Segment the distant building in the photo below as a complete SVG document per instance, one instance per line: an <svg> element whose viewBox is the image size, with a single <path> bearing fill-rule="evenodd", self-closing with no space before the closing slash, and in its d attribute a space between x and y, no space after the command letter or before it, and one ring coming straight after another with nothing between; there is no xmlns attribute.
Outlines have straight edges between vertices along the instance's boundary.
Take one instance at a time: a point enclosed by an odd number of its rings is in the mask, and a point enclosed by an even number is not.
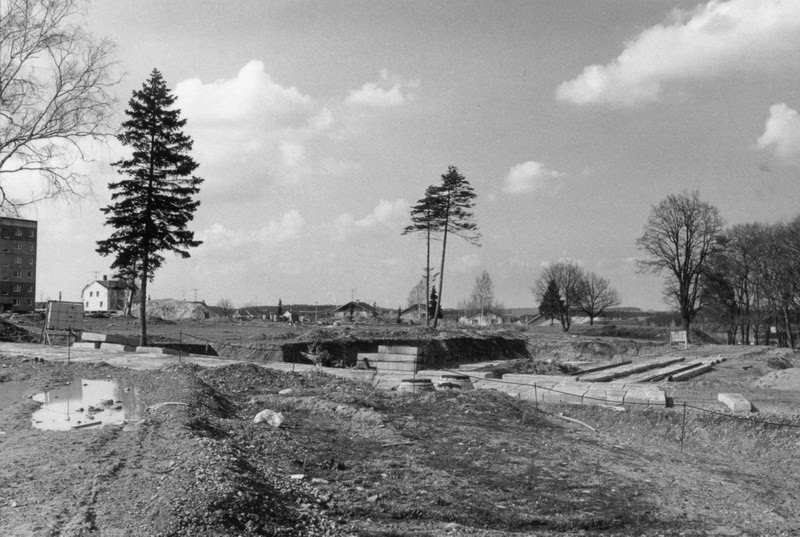
<svg viewBox="0 0 800 537"><path fill-rule="evenodd" d="M103 312L124 311L130 290L130 286L123 280L111 279L104 275L102 280L97 280L85 286L82 291L82 301L84 305L84 311L88 313L99 312Z"/></svg>
<svg viewBox="0 0 800 537"><path fill-rule="evenodd" d="M35 307L37 242L38 236L36 221L5 217L0 217L0 311L33 311Z"/></svg>
<svg viewBox="0 0 800 537"><path fill-rule="evenodd" d="M426 308L425 304L420 304L416 305L413 305L401 311L400 316L401 322L409 324L415 324L424 323L427 316L425 312Z"/></svg>
<svg viewBox="0 0 800 537"><path fill-rule="evenodd" d="M494 313L486 313L482 314L478 314L470 316L459 317L459 324L464 325L482 327L497 326L503 324L503 319L501 316Z"/></svg>
<svg viewBox="0 0 800 537"><path fill-rule="evenodd" d="M366 303L356 300L347 303L339 307L333 312L333 316L338 319L349 319L353 320L360 319L370 319L376 317L377 312L376 308Z"/></svg>

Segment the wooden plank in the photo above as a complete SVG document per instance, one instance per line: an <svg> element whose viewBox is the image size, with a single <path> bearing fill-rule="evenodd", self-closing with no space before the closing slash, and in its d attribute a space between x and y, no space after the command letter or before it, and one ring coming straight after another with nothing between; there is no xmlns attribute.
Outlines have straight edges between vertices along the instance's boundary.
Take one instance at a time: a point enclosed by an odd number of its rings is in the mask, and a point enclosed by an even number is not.
<svg viewBox="0 0 800 537"><path fill-rule="evenodd" d="M601 364L595 364L589 367L583 368L580 362L566 362L565 365L571 365L576 367L580 370L578 376L605 370L625 365L631 364L633 362L630 360L624 360L626 361L612 362Z"/></svg>
<svg viewBox="0 0 800 537"><path fill-rule="evenodd" d="M711 362L705 362L698 367L693 368L689 370L678 373L667 378L672 382L684 381L699 375L708 371L712 369L714 364L712 360Z"/></svg>
<svg viewBox="0 0 800 537"><path fill-rule="evenodd" d="M674 364L654 370L648 371L630 376L625 377L625 381L633 383L640 382L657 382L667 378L671 375L702 365L703 361L694 361L694 362Z"/></svg>
<svg viewBox="0 0 800 537"><path fill-rule="evenodd" d="M683 361L684 357L665 357L663 358L644 362L634 363L591 374L578 376L577 380L584 382L606 382L611 380L662 367L675 363Z"/></svg>

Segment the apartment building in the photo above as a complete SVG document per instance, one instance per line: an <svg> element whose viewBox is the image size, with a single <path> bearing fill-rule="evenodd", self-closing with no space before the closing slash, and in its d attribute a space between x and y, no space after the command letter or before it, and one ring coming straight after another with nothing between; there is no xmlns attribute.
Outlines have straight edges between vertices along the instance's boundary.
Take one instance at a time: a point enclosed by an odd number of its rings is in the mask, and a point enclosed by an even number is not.
<svg viewBox="0 0 800 537"><path fill-rule="evenodd" d="M6 217L0 217L0 311L34 311L35 305L37 244L38 234L36 221Z"/></svg>

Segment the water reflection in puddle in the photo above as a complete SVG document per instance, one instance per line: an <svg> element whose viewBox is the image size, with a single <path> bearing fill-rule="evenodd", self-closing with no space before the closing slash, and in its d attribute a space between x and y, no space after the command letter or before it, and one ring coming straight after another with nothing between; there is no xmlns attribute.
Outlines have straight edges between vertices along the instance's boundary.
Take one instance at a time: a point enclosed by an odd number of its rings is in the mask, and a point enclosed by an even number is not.
<svg viewBox="0 0 800 537"><path fill-rule="evenodd" d="M76 379L70 383L55 389L34 395L32 399L44 405L32 415L32 423L35 428L50 430L63 430L98 427L111 424L121 424L127 421L141 419L145 407L139 396L138 388L132 384L127 384L114 380L100 380Z"/></svg>

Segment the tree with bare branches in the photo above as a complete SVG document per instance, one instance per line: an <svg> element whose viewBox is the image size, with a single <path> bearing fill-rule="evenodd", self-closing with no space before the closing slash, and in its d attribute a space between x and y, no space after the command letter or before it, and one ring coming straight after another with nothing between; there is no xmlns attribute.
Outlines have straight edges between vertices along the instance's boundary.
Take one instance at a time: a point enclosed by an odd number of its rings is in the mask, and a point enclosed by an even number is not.
<svg viewBox="0 0 800 537"><path fill-rule="evenodd" d="M641 236L636 241L638 247L645 252L646 257L638 262L641 271L666 274L665 298L677 306L681 315L684 330L688 332L690 324L703 306L704 290L707 282L703 274L711 257L720 250L720 239L723 228L723 220L716 207L702 201L697 190L676 195L670 195L653 208Z"/></svg>
<svg viewBox="0 0 800 537"><path fill-rule="evenodd" d="M235 308L233 303L231 299L227 298L223 298L218 301L217 306L220 310L222 316L226 318L230 318L233 314Z"/></svg>
<svg viewBox="0 0 800 537"><path fill-rule="evenodd" d="M579 307L580 301L584 293L585 273L582 267L572 261L559 261L548 265L543 269L532 290L542 303L549 297L553 286L557 289L559 300L556 304L557 312L563 330L568 331L571 325L572 308Z"/></svg>
<svg viewBox="0 0 800 537"><path fill-rule="evenodd" d="M588 272L585 276L582 295L578 302L579 309L588 316L590 320L590 325L593 325L594 319L604 314L606 309L620 304L620 298L618 292L612 288L609 280L592 272Z"/></svg>
<svg viewBox="0 0 800 537"><path fill-rule="evenodd" d="M102 139L109 131L107 122L114 102L110 90L117 81L114 77L113 44L107 40L97 40L85 30L81 16L83 11L81 0L7 0L0 4L0 213L17 213L21 207L43 199L61 196L80 195L85 178L74 166L80 160L86 159L81 142ZM35 193L25 199L14 195L9 181L13 178L42 178L43 188L27 188Z"/></svg>

